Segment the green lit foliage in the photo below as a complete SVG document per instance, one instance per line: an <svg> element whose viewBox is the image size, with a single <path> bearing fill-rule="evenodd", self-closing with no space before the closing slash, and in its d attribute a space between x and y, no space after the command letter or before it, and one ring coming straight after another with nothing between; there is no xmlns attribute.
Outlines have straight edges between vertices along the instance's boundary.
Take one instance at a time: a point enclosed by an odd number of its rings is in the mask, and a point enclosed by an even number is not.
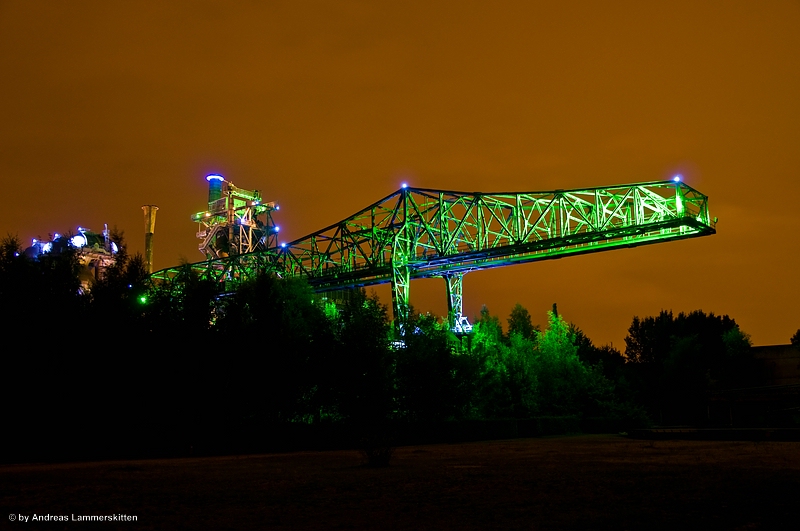
<svg viewBox="0 0 800 531"><path fill-rule="evenodd" d="M502 379L509 395L511 404L510 416L521 418L528 417L537 411L541 398L539 394L539 376L536 371L535 358L537 345L535 340L515 331L510 331L509 343L504 361L504 370L502 374Z"/></svg>
<svg viewBox="0 0 800 531"><path fill-rule="evenodd" d="M575 340L575 335L562 317L555 312L548 312L548 326L546 330L537 334L538 347L533 362L533 370L537 376L539 405L540 411L546 414L572 414L580 412L580 402L588 380L588 370L580 361L577 354L578 350Z"/></svg>
<svg viewBox="0 0 800 531"><path fill-rule="evenodd" d="M469 355L483 364L477 378L480 399L476 401L478 418L526 418L537 415L585 415L594 416L617 415L624 404L620 405L611 381L604 376L600 360L593 366L582 362L578 354L580 349L578 341L582 340L584 350L592 349L604 354L605 350L595 349L584 335L568 324L555 312L548 312L548 328L542 332L531 326L529 314L518 304L509 320L511 331L504 339L498 320L484 308L476 322ZM532 337L527 337L521 330L533 331Z"/></svg>
<svg viewBox="0 0 800 531"><path fill-rule="evenodd" d="M4 397L9 404L31 392L50 397L48 410L19 409L18 424L28 417L44 426L64 426L66 436L76 436L78 414L100 430L115 433L106 419L125 419L125 426L136 426L136 432L190 441L210 436L225 440L229 433L264 433L278 423L338 423L361 442L366 453L386 459L391 453L391 420L431 423L463 419L528 418L539 415L607 415L621 406L603 370L614 365L620 354L609 347L595 348L578 328L568 326L557 313L551 313L546 331L538 331L525 308L517 304L508 319L508 334L504 334L500 319L484 308L470 336L458 338L433 316L413 314L404 324L403 346L391 343L392 331L385 306L362 290L337 295L338 307L315 294L303 279L282 279L265 273L239 285L234 293L222 282L203 279L187 265L168 283L150 284L141 258L128 256L120 235L114 235L122 250L116 263L86 296L79 293L77 260L69 252L33 261L20 256L19 241L7 237L0 246L0 293L7 322L19 327L21 343L44 336L49 348L27 348L25 357L6 356L2 368L7 373L18 372L8 360L24 360L26 373L36 374L35 384L6 385ZM663 354L675 362L661 372L678 371L694 353L691 340ZM727 353L734 357L747 350L747 338L731 327L722 338ZM65 351L52 347L70 343L81 348ZM658 350L642 341L644 353Z"/></svg>
<svg viewBox="0 0 800 531"><path fill-rule="evenodd" d="M476 320L473 331L474 335L474 348L481 348L487 350L494 350L503 343L503 332L499 317L491 314L485 304L481 310L480 315Z"/></svg>
<svg viewBox="0 0 800 531"><path fill-rule="evenodd" d="M533 360L536 346L535 329L530 323L530 315L520 304L516 306L509 320L510 332L508 337L504 336L499 318L490 314L486 307L482 308L480 317L476 321L471 342L470 354L483 368L476 375L475 383L478 399L474 401L473 413L480 418L528 418L537 411L538 400L537 393L537 375L533 366ZM533 332L533 337L527 336Z"/></svg>
<svg viewBox="0 0 800 531"><path fill-rule="evenodd" d="M325 315L329 320L334 321L339 320L339 312L337 307L335 303L327 300L323 300L322 303L323 311Z"/></svg>
<svg viewBox="0 0 800 531"><path fill-rule="evenodd" d="M473 416L480 418L501 418L513 416L513 411L520 408L513 402L512 393L507 384L509 380L509 371L506 362L510 355L509 348L504 339L502 328L499 318L490 314L489 310L484 306L474 324L473 333L470 339L470 354L476 361L480 368L476 378L476 399L473 406Z"/></svg>

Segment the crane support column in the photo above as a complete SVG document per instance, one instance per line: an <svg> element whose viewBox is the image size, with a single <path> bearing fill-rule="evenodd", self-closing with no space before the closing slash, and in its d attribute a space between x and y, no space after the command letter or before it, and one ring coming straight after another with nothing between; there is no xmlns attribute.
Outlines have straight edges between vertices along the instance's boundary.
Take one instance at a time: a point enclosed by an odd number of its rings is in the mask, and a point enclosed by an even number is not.
<svg viewBox="0 0 800 531"><path fill-rule="evenodd" d="M398 331L402 334L402 324L407 320L409 312L409 294L410 272L407 265L393 261L391 286L395 325Z"/></svg>
<svg viewBox="0 0 800 531"><path fill-rule="evenodd" d="M454 273L443 277L446 281L448 301L448 317L451 330L457 334L468 333L472 331L472 326L469 322L466 316L463 315L463 279L464 273Z"/></svg>
<svg viewBox="0 0 800 531"><path fill-rule="evenodd" d="M403 323L409 318L409 299L410 277L410 269L408 265L410 250L410 245L407 228L404 225L395 236L393 248L393 256L391 262L391 286L395 325L398 332L403 336Z"/></svg>
<svg viewBox="0 0 800 531"><path fill-rule="evenodd" d="M407 189L403 187L398 204L398 212L400 220L393 241L393 249L391 261L391 279L392 299L396 329L402 337L404 333L403 326L409 316L409 301L410 269L408 265L413 253L413 234L408 222L408 199Z"/></svg>

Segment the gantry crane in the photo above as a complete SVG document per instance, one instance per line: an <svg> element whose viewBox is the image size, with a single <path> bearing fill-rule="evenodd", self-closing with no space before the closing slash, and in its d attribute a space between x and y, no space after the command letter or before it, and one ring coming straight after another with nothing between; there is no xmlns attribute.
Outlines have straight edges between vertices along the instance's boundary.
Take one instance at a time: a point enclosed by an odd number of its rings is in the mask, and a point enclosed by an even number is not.
<svg viewBox="0 0 800 531"><path fill-rule="evenodd" d="M202 275L227 283L242 282L263 271L274 272L283 276L306 278L315 291L323 292L390 282L396 320L408 314L410 280L438 276L446 281L450 323L455 332L467 332L472 328L463 312L463 275L471 271L715 234L716 219L709 218L708 198L677 178L669 180L583 189L500 193L465 192L407 187L402 188L345 219L295 241L194 264L189 266ZM181 268L171 268L155 273L154 278L165 280L173 278Z"/></svg>

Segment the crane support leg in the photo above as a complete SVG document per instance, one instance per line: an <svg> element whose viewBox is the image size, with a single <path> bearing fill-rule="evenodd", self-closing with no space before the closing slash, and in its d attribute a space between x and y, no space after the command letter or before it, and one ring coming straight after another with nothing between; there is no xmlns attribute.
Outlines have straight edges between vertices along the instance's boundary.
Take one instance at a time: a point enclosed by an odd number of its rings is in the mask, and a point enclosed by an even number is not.
<svg viewBox="0 0 800 531"><path fill-rule="evenodd" d="M468 333L472 331L472 326L469 322L466 316L463 315L463 273L457 273L444 276L447 288L448 304L448 316L450 323L451 330L457 334Z"/></svg>
<svg viewBox="0 0 800 531"><path fill-rule="evenodd" d="M403 330L402 325L408 319L409 309L409 294L410 272L408 266L403 263L392 263L392 277L391 286L395 325L398 331L402 335Z"/></svg>

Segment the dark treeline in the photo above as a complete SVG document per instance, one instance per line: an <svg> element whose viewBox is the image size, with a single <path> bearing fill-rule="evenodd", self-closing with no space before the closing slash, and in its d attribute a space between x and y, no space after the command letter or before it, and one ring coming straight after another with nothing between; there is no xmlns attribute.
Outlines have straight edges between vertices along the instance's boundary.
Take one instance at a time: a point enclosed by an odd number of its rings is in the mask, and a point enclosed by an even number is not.
<svg viewBox="0 0 800 531"><path fill-rule="evenodd" d="M753 368L748 338L729 317L698 312L633 319L624 355L611 346L596 347L579 328L566 322L554 306L544 330L532 324L528 310L517 304L503 327L500 319L484 308L471 335L458 339L434 317L412 313L399 338L383 304L357 289L336 305L314 294L304 281L264 275L229 292L222 286L195 276L188 267L169 285L151 285L141 257L128 256L122 244L115 265L86 291L80 288L81 269L75 251L68 248L31 260L22 255L18 240L8 237L1 243L0 290L6 343L2 357L3 407L14 449L59 453L53 448L118 448L157 447L161 444L191 448L204 442L269 436L267 427L286 425L339 426L342 432L357 436L390 433L389 426L465 421L551 417L605 420L607 427L635 427L651 422L700 422L699 405L710 390L746 385Z"/></svg>

